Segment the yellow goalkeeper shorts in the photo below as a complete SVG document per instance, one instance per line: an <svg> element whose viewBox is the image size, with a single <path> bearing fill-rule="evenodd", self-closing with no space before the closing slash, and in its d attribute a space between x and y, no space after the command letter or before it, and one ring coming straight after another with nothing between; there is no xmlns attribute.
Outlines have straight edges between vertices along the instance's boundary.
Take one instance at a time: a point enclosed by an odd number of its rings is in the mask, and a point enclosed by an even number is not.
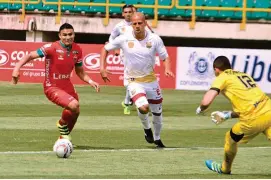
<svg viewBox="0 0 271 180"><path fill-rule="evenodd" d="M241 143L246 143L253 139L255 137L260 133L264 133L267 137L269 139L271 139L271 111L269 111L264 114L260 116L259 116L253 120L251 120L248 122L244 121L240 121L233 126L232 128L232 132L237 135L241 135L244 134L243 138L238 142ZM267 133L267 130L270 129L270 133Z"/></svg>

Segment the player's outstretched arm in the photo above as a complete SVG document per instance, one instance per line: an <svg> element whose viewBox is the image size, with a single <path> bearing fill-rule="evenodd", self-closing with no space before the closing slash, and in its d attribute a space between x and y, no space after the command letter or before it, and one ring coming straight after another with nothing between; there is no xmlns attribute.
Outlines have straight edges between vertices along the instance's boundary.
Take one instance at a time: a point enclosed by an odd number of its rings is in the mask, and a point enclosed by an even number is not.
<svg viewBox="0 0 271 180"><path fill-rule="evenodd" d="M211 104L218 94L219 93L215 90L210 89L210 90L207 91L204 96L199 107L196 110L196 114L202 114Z"/></svg>
<svg viewBox="0 0 271 180"><path fill-rule="evenodd" d="M115 49L114 51L114 55L117 56L121 55L120 54L120 49ZM109 43L110 41L109 42L105 42L105 45ZM113 40L112 39L112 41L113 41Z"/></svg>
<svg viewBox="0 0 271 180"><path fill-rule="evenodd" d="M13 84L17 84L19 80L19 75L20 77L19 72L21 67L30 61L36 58L39 58L40 57L38 53L36 52L38 51L33 51L23 57L16 65L13 70L12 75L12 82Z"/></svg>
<svg viewBox="0 0 271 180"><path fill-rule="evenodd" d="M89 84L94 88L95 88L96 92L100 92L100 87L98 83L92 80L91 79L88 75L84 70L82 66L75 66L75 71L78 77L83 81Z"/></svg>
<svg viewBox="0 0 271 180"><path fill-rule="evenodd" d="M168 77L173 77L175 76L173 72L171 70L171 63L166 47L165 47L163 42L161 38L157 35L155 35L157 43L156 46L157 44L156 48L156 52L158 53L160 59L164 60L163 61L164 69L165 67L164 74Z"/></svg>
<svg viewBox="0 0 271 180"><path fill-rule="evenodd" d="M115 49L114 51L114 55L117 56L121 55L120 54L120 49Z"/></svg>
<svg viewBox="0 0 271 180"><path fill-rule="evenodd" d="M171 65L170 58L168 57L164 60L163 61L165 69L165 72L164 72L167 77L175 77L174 73L171 71Z"/></svg>
<svg viewBox="0 0 271 180"><path fill-rule="evenodd" d="M100 58L100 72L101 76L104 81L105 82L109 81L110 83L110 79L108 78L108 74L112 74L107 70L106 69L106 59L109 51L117 49L119 49L121 45L121 43L125 41L126 39L123 35L116 37L115 39L110 42L105 44L105 46L101 49Z"/></svg>
<svg viewBox="0 0 271 180"><path fill-rule="evenodd" d="M101 76L104 81L104 82L108 82L106 81L110 82L110 79L108 77L108 73L111 73L107 70L106 69L106 58L108 54L108 51L103 47L101 51L100 58L100 72Z"/></svg>

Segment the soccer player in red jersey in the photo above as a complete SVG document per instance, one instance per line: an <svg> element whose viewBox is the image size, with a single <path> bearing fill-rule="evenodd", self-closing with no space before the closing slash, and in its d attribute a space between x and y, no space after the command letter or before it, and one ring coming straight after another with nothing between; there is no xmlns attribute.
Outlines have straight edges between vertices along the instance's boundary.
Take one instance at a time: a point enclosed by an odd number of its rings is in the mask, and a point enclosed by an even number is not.
<svg viewBox="0 0 271 180"><path fill-rule="evenodd" d="M59 29L59 36L60 40L55 42L44 45L36 51L33 51L27 55L22 58L16 65L14 69L12 74L12 78L13 84L17 84L19 79L19 71L22 66L32 60L41 57L45 57L45 80L43 84L44 88L44 92L47 98L52 102L64 108L62 114L61 119L57 122L57 126L59 130L60 134L60 138L72 140L70 134L76 122L80 112L78 95L75 90L73 85L71 82L70 77L74 68L78 77L83 81L94 87L97 92L99 92L100 88L98 83L91 80L84 70L82 64L82 51L80 47L74 42L75 35L73 26L65 22Z"/></svg>

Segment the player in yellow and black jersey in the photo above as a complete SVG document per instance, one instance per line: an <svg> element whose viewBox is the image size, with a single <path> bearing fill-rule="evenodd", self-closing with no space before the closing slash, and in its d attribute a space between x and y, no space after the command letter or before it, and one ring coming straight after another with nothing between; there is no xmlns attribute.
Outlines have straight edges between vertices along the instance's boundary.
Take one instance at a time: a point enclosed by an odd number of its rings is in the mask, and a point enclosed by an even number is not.
<svg viewBox="0 0 271 180"><path fill-rule="evenodd" d="M213 66L216 77L212 84L211 88L206 93L203 98L199 107L197 108L196 113L199 114L203 113L213 101L219 93L223 94L232 104L233 111L216 111L211 114L212 121L217 124L219 124L228 119L233 118L239 118L239 121L226 133L224 149L224 160L222 164L209 160L205 161L207 167L211 170L219 173L230 174L233 161L237 151L237 143L246 143L260 133L264 133L270 141L271 139L271 101L267 95L259 88L250 75L242 72L232 70L232 68L228 58L224 56L219 56L213 61Z"/></svg>

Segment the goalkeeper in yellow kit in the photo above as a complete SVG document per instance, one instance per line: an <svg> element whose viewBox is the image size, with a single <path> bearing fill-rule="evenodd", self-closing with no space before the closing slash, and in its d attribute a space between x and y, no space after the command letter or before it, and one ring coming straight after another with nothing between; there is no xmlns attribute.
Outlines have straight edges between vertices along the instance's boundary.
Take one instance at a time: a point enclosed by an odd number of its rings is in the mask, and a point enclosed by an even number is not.
<svg viewBox="0 0 271 180"><path fill-rule="evenodd" d="M233 118L239 118L239 121L225 134L224 156L223 164L210 160L205 161L206 166L213 171L224 174L230 174L233 161L237 152L237 143L246 143L255 137L260 133L264 133L269 140L271 140L271 102L268 96L257 86L252 77L245 73L232 70L232 68L228 58L224 56L219 56L213 61L213 66L216 77L212 84L211 88L207 91L202 100L200 106L196 109L196 114L201 114L205 111L219 93L223 94L232 104L233 111L216 111L211 114L212 121L216 124L219 124L228 119Z"/></svg>

